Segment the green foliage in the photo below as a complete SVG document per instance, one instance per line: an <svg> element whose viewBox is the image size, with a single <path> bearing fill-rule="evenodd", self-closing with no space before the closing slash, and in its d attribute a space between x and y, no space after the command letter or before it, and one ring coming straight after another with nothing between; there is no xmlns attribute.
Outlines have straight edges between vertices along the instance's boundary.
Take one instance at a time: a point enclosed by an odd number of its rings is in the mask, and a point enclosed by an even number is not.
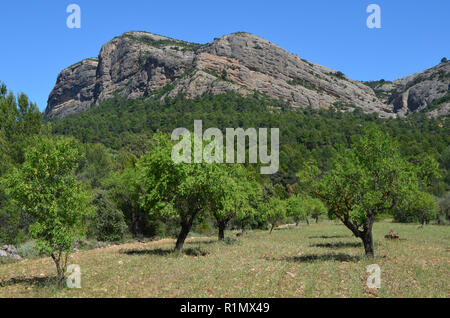
<svg viewBox="0 0 450 318"><path fill-rule="evenodd" d="M330 75L336 77L340 79L345 79L345 74L343 72L339 71L335 72L333 72L327 73Z"/></svg>
<svg viewBox="0 0 450 318"><path fill-rule="evenodd" d="M215 172L212 176L215 180L211 180L214 187L212 191L213 195L210 197L208 209L215 219L219 230L219 240L224 240L224 231L229 222L234 218L241 224L243 229L248 221L253 218L256 212L255 208L261 199L261 187L257 182L254 175L240 164L226 165L219 164L214 167Z"/></svg>
<svg viewBox="0 0 450 318"><path fill-rule="evenodd" d="M98 192L93 202L97 209L97 212L92 221L92 225L93 229L91 235L95 236L97 240L105 242L116 242L121 241L126 233L128 228L125 222L123 214L108 197L107 193L103 192Z"/></svg>
<svg viewBox="0 0 450 318"><path fill-rule="evenodd" d="M375 215L386 210L390 210L410 192L418 189L418 180L414 172L412 165L402 158L394 140L377 129L371 129L354 145L353 149L343 151L335 163L334 169L321 180L317 193L326 200L332 211L337 217L342 218L349 216L351 222L360 227L364 224L369 215Z"/></svg>
<svg viewBox="0 0 450 318"><path fill-rule="evenodd" d="M439 203L441 210L439 215L438 216L438 223L441 224L448 224L450 221L450 193L448 193L441 199L440 199L438 203Z"/></svg>
<svg viewBox="0 0 450 318"><path fill-rule="evenodd" d="M217 127L223 130L228 127L280 127L281 136L280 163L280 172L267 179L260 176L252 176L248 167L240 169L248 175L241 175L229 167L223 171L222 166L216 167L214 173L207 173L209 180L220 180L220 176L226 176L226 182L211 183L210 199L203 201L203 211L193 220L196 227L204 221L211 225L211 216L214 211L221 213L215 221L231 219L227 224L239 228L261 227L265 224L264 215L260 212L261 190L265 202L274 197L288 199L288 189L295 188L297 194L303 197L310 192L315 180L330 171L344 149L349 148L362 134L366 126L373 124L394 137L398 144L402 158L423 168L417 172L421 190L440 196L450 189L450 131L445 119L432 119L420 114L411 116L406 119L381 119L373 115L365 115L360 112L349 113L308 109L292 110L286 102L270 99L264 95L256 92L245 97L235 93L214 96L209 94L190 100L180 96L169 98L162 104L161 99L170 87L154 92L149 98L130 101L117 97L106 101L84 113L68 117L63 120L48 120L45 128L55 135L61 134L75 137L83 143L76 145L77 151L84 154L77 162L78 167L75 171L77 179L95 188L108 191L108 195L123 215L130 230L135 237L172 235L181 229L179 213L148 213L152 204L141 204L151 188L144 184L142 176L142 159L136 168L136 162L153 147L148 141L158 129L167 134L177 127L192 128L194 119L202 119L205 127ZM0 176L24 161L23 149L35 142L27 136L39 133L42 128L36 112L25 97L16 98L0 85L2 116L0 120ZM27 211L23 211L5 194L5 186L0 186L0 240L19 243L27 238L29 225L34 219ZM174 203L163 195L160 202L168 209L174 209ZM177 185L172 187L160 187L158 191L162 189L179 189Z"/></svg>
<svg viewBox="0 0 450 318"><path fill-rule="evenodd" d="M2 165L5 165L5 162L18 163L22 163L24 158L23 153L24 148L29 144L28 137L39 133L41 129L41 116L36 104L30 102L27 96L21 92L16 98L11 91L8 92L5 85L1 83L0 96L0 144L2 155L1 155L4 160L0 166L0 173L4 172L4 167L2 170Z"/></svg>
<svg viewBox="0 0 450 318"><path fill-rule="evenodd" d="M309 215L316 220L316 224L317 223L321 215L323 215L327 213L327 209L321 200L308 196L304 199L304 204L305 204L308 215Z"/></svg>
<svg viewBox="0 0 450 318"><path fill-rule="evenodd" d="M284 200L288 198L288 194L286 188L282 185L278 183L274 187L274 193L276 197L281 199Z"/></svg>
<svg viewBox="0 0 450 318"><path fill-rule="evenodd" d="M112 158L108 150L104 145L100 144L83 144L79 146L81 147L80 152L84 154L80 159L77 170L78 179L85 183L89 183L92 187L97 188L101 186L103 181L111 172L113 163Z"/></svg>
<svg viewBox="0 0 450 318"><path fill-rule="evenodd" d="M392 89L388 91L384 87L382 88L385 84L391 84L394 82L383 80L385 79L382 79L378 81L370 81L364 82L362 83L372 88L376 95L379 99L388 99L395 90L396 86L395 84Z"/></svg>
<svg viewBox="0 0 450 318"><path fill-rule="evenodd" d="M445 189L444 188L442 182L443 174L441 170L438 162L433 157L429 155L425 155L416 162L417 166L416 172L420 182L421 189L427 192L432 193L439 196L443 195Z"/></svg>
<svg viewBox="0 0 450 318"><path fill-rule="evenodd" d="M134 41L157 48L169 47L170 45L173 49L177 50L181 48L182 51L197 51L203 45L196 43L186 42L184 41L172 39L154 40L152 40L148 38L143 38L131 35L132 34L125 34L126 37Z"/></svg>
<svg viewBox="0 0 450 318"><path fill-rule="evenodd" d="M401 156L395 141L375 127L368 128L365 134L361 139L354 143L352 148L343 150L335 162L333 170L323 176L314 192L329 206L329 213L341 220L355 235L363 240L367 254L373 257L372 227L375 216L393 211L394 207L409 205L410 200L419 192L419 180L417 176L415 167Z"/></svg>
<svg viewBox="0 0 450 318"><path fill-rule="evenodd" d="M22 93L15 97L13 93L7 90L6 85L0 82L0 178L14 167L20 165L24 160L24 149L31 144L32 136L38 134L41 130L41 118L40 113L35 104L31 103L26 95ZM17 244L28 238L28 228L30 219L28 214L20 210L7 195L5 186L0 183L0 243Z"/></svg>
<svg viewBox="0 0 450 318"><path fill-rule="evenodd" d="M15 168L6 180L8 194L24 210L33 215L34 222L30 227L31 234L36 240L36 246L39 251L52 257L57 267L59 282L62 286L66 268L68 256L72 249L72 245L75 239L84 234L83 218L91 214L93 210L90 204L91 200L90 192L86 190L82 184L75 179L73 175L79 158L79 154L73 140L62 138L52 139L45 137L35 138L34 145L26 149L24 162L20 170Z"/></svg>
<svg viewBox="0 0 450 318"><path fill-rule="evenodd" d="M287 215L293 218L297 225L301 220L306 220L308 223L308 219L311 217L318 221L319 217L327 212L326 208L321 200L317 199L305 194L301 195L297 194L290 197L287 202Z"/></svg>
<svg viewBox="0 0 450 318"><path fill-rule="evenodd" d="M122 212L130 230L135 237L141 237L145 233L152 235L155 233L155 228L161 227L159 225L155 224L150 221L150 227L147 227L147 222L146 213L140 202L140 197L143 193L141 186L138 180L139 176L139 172L137 169L133 160L126 162L124 169L112 173L105 181L105 185L111 198Z"/></svg>
<svg viewBox="0 0 450 318"><path fill-rule="evenodd" d="M441 107L442 104L447 103L450 101L450 93L447 94L434 100L424 108L421 112L429 112L437 109Z"/></svg>
<svg viewBox="0 0 450 318"><path fill-rule="evenodd" d="M221 79L226 81L228 76L226 69L223 69L221 75Z"/></svg>
<svg viewBox="0 0 450 318"><path fill-rule="evenodd" d="M214 169L214 165L205 163L182 163L178 164L173 161L171 156L173 144L168 136L159 133L154 136L151 149L147 154L143 156L138 164L140 172L140 184L142 185L143 193L140 198L143 206L150 215L159 216L178 219L182 228L176 246L176 251L181 251L185 240L196 218L206 213L210 204L214 199L214 192L215 186L214 181L220 173Z"/></svg>
<svg viewBox="0 0 450 318"><path fill-rule="evenodd" d="M400 222L419 222L423 225L429 222L437 217L440 211L440 207L432 195L426 192L419 192L413 194L414 196L401 205L395 210L394 216L394 220Z"/></svg>
<svg viewBox="0 0 450 318"><path fill-rule="evenodd" d="M223 131L229 127L280 127L280 172L272 177L273 183L293 184L297 181L295 175L302 166L302 162L314 162L322 172L330 170L338 147L349 148L353 140L361 136L364 128L373 123L398 141L401 154L411 161L427 153L438 161L445 177L443 184L438 186L445 190L449 188L450 178L445 162L445 155L450 142L450 127L444 119L427 118L424 114L416 114L404 119L382 119L373 114L367 115L360 112L349 113L337 111L303 109L294 111L280 101L270 99L258 93L244 97L234 93L216 96L208 95L189 100L182 97L168 99L164 105L160 104L161 95L130 101L119 98L104 101L98 106L76 116L70 116L62 120L51 120L51 128L53 133L73 136L84 142L101 143L115 151L128 150L139 157L149 149L146 141L158 130L169 134L177 127L185 127L192 130L194 120L201 118L205 127L217 127Z"/></svg>
<svg viewBox="0 0 450 318"><path fill-rule="evenodd" d="M228 237L226 237L222 242L223 244L228 245L234 245L238 244L239 241L235 239Z"/></svg>
<svg viewBox="0 0 450 318"><path fill-rule="evenodd" d="M18 211L16 206L10 204L7 208L6 206L2 206L0 210L0 222L1 226L0 235L0 244L17 244L19 239L18 234L20 227L20 214Z"/></svg>
<svg viewBox="0 0 450 318"><path fill-rule="evenodd" d="M33 258L39 256L39 253L35 246L35 242L34 240L30 240L18 246L17 249L18 254L23 258Z"/></svg>
<svg viewBox="0 0 450 318"><path fill-rule="evenodd" d="M293 218L293 219L296 223L298 225L301 220L306 220L308 217L307 211L304 204L303 203L302 197L298 195L293 195L288 199L287 204L287 215Z"/></svg>
<svg viewBox="0 0 450 318"><path fill-rule="evenodd" d="M270 224L270 232L272 232L274 228L286 219L287 215L287 201L276 198L270 198L267 202L263 203L260 207L262 215L263 215L266 222Z"/></svg>

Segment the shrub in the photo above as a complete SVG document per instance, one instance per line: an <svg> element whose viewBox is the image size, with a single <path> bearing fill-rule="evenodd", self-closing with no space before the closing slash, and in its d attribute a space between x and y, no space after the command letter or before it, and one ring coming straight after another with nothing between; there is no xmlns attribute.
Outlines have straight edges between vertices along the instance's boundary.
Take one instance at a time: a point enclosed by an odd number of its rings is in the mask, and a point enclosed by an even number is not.
<svg viewBox="0 0 450 318"><path fill-rule="evenodd" d="M440 213L437 218L438 224L448 224L450 221L450 193L446 193L448 194L438 202L440 206L441 210Z"/></svg>
<svg viewBox="0 0 450 318"><path fill-rule="evenodd" d="M108 198L105 192L99 192L94 202L97 207L97 212L93 220L93 231L97 240L107 242L116 242L122 240L127 230L127 226L125 222L124 217L122 212L118 210L114 203Z"/></svg>
<svg viewBox="0 0 450 318"><path fill-rule="evenodd" d="M229 237L225 237L222 241L223 244L226 245L234 245L238 243L239 241L235 239Z"/></svg>
<svg viewBox="0 0 450 318"><path fill-rule="evenodd" d="M30 240L21 245L17 247L18 254L23 258L31 258L39 256L39 253L35 247L35 240Z"/></svg>

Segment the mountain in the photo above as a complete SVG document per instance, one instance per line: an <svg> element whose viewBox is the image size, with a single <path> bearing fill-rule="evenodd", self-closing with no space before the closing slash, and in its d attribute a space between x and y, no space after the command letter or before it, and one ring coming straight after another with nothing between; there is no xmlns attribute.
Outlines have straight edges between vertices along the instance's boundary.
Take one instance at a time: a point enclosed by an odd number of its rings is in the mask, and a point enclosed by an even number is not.
<svg viewBox="0 0 450 318"><path fill-rule="evenodd" d="M346 77L343 73L305 60L264 39L248 33L239 32L222 37L204 45L186 42L146 32L128 32L115 38L103 46L98 57L86 59L67 68L60 73L55 86L50 95L45 113L50 117L62 118L85 111L94 105L117 94L129 99L134 99L149 96L157 92L165 92L160 101L182 94L187 98L194 98L207 93L220 94L232 91L245 95L258 91L272 98L289 102L292 107L333 108L349 111L359 108L368 113L377 113L382 117L404 116L410 113L424 109L434 101L443 98L443 102L433 106L434 116L448 115L449 103L445 97L448 93L450 62L443 63L435 68L392 82L359 82Z"/></svg>

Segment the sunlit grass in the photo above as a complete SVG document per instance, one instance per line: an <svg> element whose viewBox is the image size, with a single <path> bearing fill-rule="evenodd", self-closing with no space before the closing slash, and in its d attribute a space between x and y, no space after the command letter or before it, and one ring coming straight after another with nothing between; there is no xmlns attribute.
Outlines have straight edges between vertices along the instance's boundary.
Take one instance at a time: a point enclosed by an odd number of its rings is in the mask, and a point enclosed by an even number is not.
<svg viewBox="0 0 450 318"><path fill-rule="evenodd" d="M343 226L333 222L324 222L287 230L274 231L271 235L265 231L255 231L231 244L218 243L215 237L190 239L186 244L184 256L172 255L173 239L142 244L135 243L75 253L70 261L81 266L82 276L82 290L58 290L54 285L55 267L51 260L46 258L25 260L17 263L0 265L0 297L450 297L450 261L449 254L450 232L448 227L430 226L418 230L417 225L396 224L384 222L375 224L374 231L376 259L372 260L365 258L363 248L358 240ZM366 265L377 264L381 267L382 284L380 291L366 288L367 273ZM384 239L384 235L391 229L399 233L402 240L392 241ZM236 237L230 231L229 236Z"/></svg>

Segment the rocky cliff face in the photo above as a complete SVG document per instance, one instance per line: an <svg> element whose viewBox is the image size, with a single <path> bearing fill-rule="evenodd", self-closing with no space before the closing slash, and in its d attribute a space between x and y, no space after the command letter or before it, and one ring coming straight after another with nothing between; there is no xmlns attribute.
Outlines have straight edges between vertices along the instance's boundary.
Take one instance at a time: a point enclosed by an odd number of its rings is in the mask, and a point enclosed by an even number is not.
<svg viewBox="0 0 450 318"><path fill-rule="evenodd" d="M92 104L95 85L96 83L96 75L98 64L98 59L87 59L67 68L59 74L56 85L49 96L46 113L54 117L64 117L71 114L82 112L90 108Z"/></svg>
<svg viewBox="0 0 450 318"><path fill-rule="evenodd" d="M440 116L448 116L450 113L450 100L449 96L450 90L450 62L447 61L423 72L411 75L397 80L393 82L379 82L373 86L380 100L390 108L392 107L397 114L402 117L412 113L424 110L431 116L435 117Z"/></svg>
<svg viewBox="0 0 450 318"><path fill-rule="evenodd" d="M237 33L225 36L205 45L194 44L144 32L128 32L102 46L98 59L88 59L74 65L61 72L55 87L51 93L45 113L51 117L63 117L85 111L100 101L118 94L130 99L148 96L163 88L167 91L162 100L167 96L173 97L181 93L188 98L194 98L205 93L219 94L231 91L235 91L245 95L257 90L273 98L288 101L293 107L336 108L350 111L358 107L369 114L375 112L384 117L396 116L395 112L406 113L404 105L398 101L401 86L408 95L406 108L410 111L419 110L432 101L434 97L441 95L445 83L436 78L416 88L409 83L413 82L418 84L415 78L398 80L393 87L383 88L383 93L389 96L385 99L379 98L371 87L345 77L342 73L304 60L261 38L247 33ZM448 68L443 67L444 78L448 79ZM435 86L437 79L440 85Z"/></svg>

